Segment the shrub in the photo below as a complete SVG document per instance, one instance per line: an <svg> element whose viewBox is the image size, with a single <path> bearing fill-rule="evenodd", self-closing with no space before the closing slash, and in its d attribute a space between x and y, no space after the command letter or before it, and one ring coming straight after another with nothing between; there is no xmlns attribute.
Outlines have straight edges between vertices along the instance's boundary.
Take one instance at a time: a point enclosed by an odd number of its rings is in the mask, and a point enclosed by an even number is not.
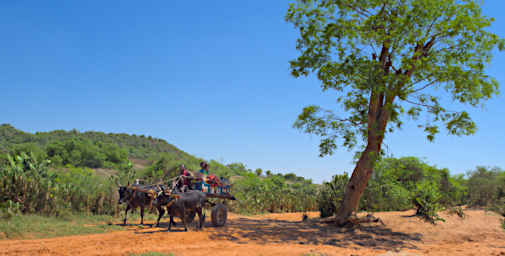
<svg viewBox="0 0 505 256"><path fill-rule="evenodd" d="M261 178L251 172L234 181L233 188L233 193L237 200L229 203L232 210L237 212L249 214L253 213L272 212L295 212L315 210L316 206L314 199L316 195L316 187L309 179L302 182L287 182L282 175L276 175Z"/></svg>
<svg viewBox="0 0 505 256"><path fill-rule="evenodd" d="M417 187L412 200L416 208L417 208L416 215L421 217L434 225L437 221L446 221L438 215L438 211L442 210L439 202L442 196L438 190L436 185L432 182L428 181L424 181L417 184Z"/></svg>
<svg viewBox="0 0 505 256"><path fill-rule="evenodd" d="M488 209L497 213L504 217L505 217L505 197L503 197L498 200L490 207Z"/></svg>
<svg viewBox="0 0 505 256"><path fill-rule="evenodd" d="M0 217L5 219L9 219L16 215L20 214L22 212L20 211L21 207L20 204L18 202L14 202L10 200L5 201L7 202L0 203Z"/></svg>
<svg viewBox="0 0 505 256"><path fill-rule="evenodd" d="M468 201L469 206L476 207L489 207L497 203L500 197L505 197L505 195L501 195L500 191L505 190L505 182L501 182L500 175L504 172L498 168L490 168L479 166L473 171L469 173L468 186L468 192L469 196Z"/></svg>
<svg viewBox="0 0 505 256"><path fill-rule="evenodd" d="M458 206L454 207L449 208L449 209L448 213L454 215L454 214L460 217L461 218L465 218L466 216L466 215L463 210L462 207Z"/></svg>
<svg viewBox="0 0 505 256"><path fill-rule="evenodd" d="M335 175L330 182L324 182L318 193L317 200L318 207L322 218L332 216L336 213L344 194L346 184L348 183L349 178L346 172L342 175Z"/></svg>
<svg viewBox="0 0 505 256"><path fill-rule="evenodd" d="M360 210L371 211L390 211L405 210L411 208L411 199L410 192L389 172L376 170L376 172L368 184L361 199L360 206Z"/></svg>

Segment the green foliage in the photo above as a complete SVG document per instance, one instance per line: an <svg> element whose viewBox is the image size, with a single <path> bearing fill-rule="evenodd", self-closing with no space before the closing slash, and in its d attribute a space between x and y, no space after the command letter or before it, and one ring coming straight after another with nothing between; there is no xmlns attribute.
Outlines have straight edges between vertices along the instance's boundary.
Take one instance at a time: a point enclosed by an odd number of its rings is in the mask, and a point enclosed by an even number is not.
<svg viewBox="0 0 505 256"><path fill-rule="evenodd" d="M279 175L275 175L267 177L259 177L254 173L251 172L234 181L233 188L233 193L237 200L231 203L231 209L236 212L250 214L268 212L288 212L309 211L317 209L314 200L316 194L316 186L309 180L305 180L301 182L287 182L283 176Z"/></svg>
<svg viewBox="0 0 505 256"><path fill-rule="evenodd" d="M502 197L496 201L490 206L485 209L492 211L493 211L499 214L504 217L505 217L505 197Z"/></svg>
<svg viewBox="0 0 505 256"><path fill-rule="evenodd" d="M324 182L318 191L317 200L318 207L322 218L331 216L335 214L337 210L344 195L345 187L349 179L348 175L346 173L342 175L335 175L330 182Z"/></svg>
<svg viewBox="0 0 505 256"><path fill-rule="evenodd" d="M462 205L467 202L467 194L466 181L462 175L450 176L447 169L440 169L429 165L417 158L413 157L391 158L384 158L377 162L370 180L362 195L358 210L369 211L373 212L378 211L400 211L410 209L415 206L421 216L426 216L436 219L434 214L443 207L448 207ZM338 207L343 196L344 189L348 180L348 175L335 175L331 182L324 182L319 191L317 200L320 212L322 217L327 217L333 215Z"/></svg>
<svg viewBox="0 0 505 256"><path fill-rule="evenodd" d="M360 209L368 211L393 211L410 209L413 194L409 191L416 191L419 183L426 181L432 182L436 185L442 196L440 200L440 204L447 206L464 204L466 192L466 188L463 183L462 176L450 176L447 169L440 169L429 165L414 157L403 157L398 159L394 158L385 158L377 163L368 185L363 194L360 204Z"/></svg>
<svg viewBox="0 0 505 256"><path fill-rule="evenodd" d="M437 221L446 221L437 214L442 208L439 202L442 197L435 183L428 181L424 181L418 184L413 196L413 202L416 208L417 208L416 215L421 217L433 224Z"/></svg>
<svg viewBox="0 0 505 256"><path fill-rule="evenodd" d="M475 169L477 170L471 171L468 175L468 191L469 197L468 202L470 207L488 207L494 205L498 203L500 199L505 198L505 171L498 168L488 168L480 166Z"/></svg>
<svg viewBox="0 0 505 256"><path fill-rule="evenodd" d="M408 209L412 206L411 201L411 194L407 188L399 182L389 173L378 173L370 180L362 196L359 208L363 210L375 212L376 211L391 211L404 210Z"/></svg>
<svg viewBox="0 0 505 256"><path fill-rule="evenodd" d="M178 166L180 166L179 161L175 161L169 158L168 156L164 155L157 160L153 162L153 164L142 172L140 176L143 180L149 183L156 183L168 180L168 179L179 175L178 170Z"/></svg>
<svg viewBox="0 0 505 256"><path fill-rule="evenodd" d="M63 170L57 171L53 171L48 168L49 161L37 161L32 154L20 153L22 154L12 157L8 157L9 161L8 165L0 166L0 205L2 205L8 212L14 202L23 214L31 213L60 216L74 212L87 212L97 214L112 214L117 212L114 196L116 192L110 182L101 179L95 175L93 170L84 168L84 169L69 166Z"/></svg>
<svg viewBox="0 0 505 256"><path fill-rule="evenodd" d="M16 144L11 147L9 154L12 155L19 155L23 152L28 153L32 153L35 158L38 161L42 161L48 158L47 157L45 150L34 143L22 143L20 144Z"/></svg>
<svg viewBox="0 0 505 256"><path fill-rule="evenodd" d="M81 133L75 130L69 131L57 130L49 132L38 132L34 134L27 133L16 129L7 123L0 126L0 153L20 154L21 151L26 153L33 152L39 161L45 158L46 154L55 166L64 166L68 164L75 166L95 168L123 168L127 163L128 157L141 159L158 158L161 153L174 155L177 159L191 157L191 156L163 140L150 137L122 134L108 134L101 132L93 132L93 131Z"/></svg>
<svg viewBox="0 0 505 256"><path fill-rule="evenodd" d="M184 164L190 171L197 172L200 168L199 164L203 159L194 157L177 149L164 141L151 137L121 134L107 134L98 132L58 131L32 134L22 132L9 125L1 125L0 130L0 150L5 149L5 152L42 152L40 157L22 157L23 161L46 163L44 167L37 166L34 169L51 177L33 183L43 188L38 193L30 193L35 197L47 198L40 201L30 199L21 205L25 213L35 212L30 204L44 205L47 209L39 213L51 215L71 214L73 212L107 213L116 214L118 209L115 199L117 183L124 185L138 178L147 183L167 183L169 179L179 174L179 165ZM232 209L245 213L300 211L315 209L314 199L316 188L312 182L292 173L284 175L268 172L268 177L262 177L263 170L259 169L254 172L241 163L233 163L226 165L209 160L210 172L218 176L236 181L233 188L238 201L229 205ZM110 177L100 177L87 167L114 168L118 170ZM127 157L148 160L148 166L137 170ZM6 171L12 169L6 154L0 154L0 165ZM24 195L23 191L14 190L2 202ZM20 173L30 176L32 172L27 172L21 164L16 170ZM10 182L4 181L5 191L18 186ZM43 160L45 156L50 159L51 164ZM27 156L39 154L27 153ZM23 150L14 151L15 147Z"/></svg>
<svg viewBox="0 0 505 256"><path fill-rule="evenodd" d="M427 138L431 141L443 125L452 135L467 135L475 132L476 126L467 112L462 109L447 109L441 104L443 95L440 91L445 90L446 96L460 103L477 106L498 93L498 81L485 73L485 65L490 63L494 49L503 50L505 41L487 30L493 19L482 15L479 1L470 0L456 1L452 0L366 1L347 0L335 1L311 0L299 0L290 6L285 19L292 23L299 32L297 47L301 54L290 62L292 76L298 77L316 73L323 90L333 89L338 92L337 101L342 106L337 113L326 111L315 105L304 108L293 126L321 137L320 150L321 155L331 154L339 143L348 148L352 148L371 134L381 143L385 133L402 126L402 115L417 120L423 114L427 115L419 125L427 134Z"/></svg>
<svg viewBox="0 0 505 256"><path fill-rule="evenodd" d="M14 202L11 200L7 200L7 201L0 203L0 218L6 219L10 219L11 218L14 216L19 215L21 212L21 206L19 202Z"/></svg>
<svg viewBox="0 0 505 256"><path fill-rule="evenodd" d="M51 159L55 166L69 165L83 167L98 168L102 167L111 168L115 167L119 168L128 161L128 156L126 151L120 149L117 145L98 142L94 143L87 139L75 139L68 139L61 142L57 141L49 144L47 147L47 156Z"/></svg>

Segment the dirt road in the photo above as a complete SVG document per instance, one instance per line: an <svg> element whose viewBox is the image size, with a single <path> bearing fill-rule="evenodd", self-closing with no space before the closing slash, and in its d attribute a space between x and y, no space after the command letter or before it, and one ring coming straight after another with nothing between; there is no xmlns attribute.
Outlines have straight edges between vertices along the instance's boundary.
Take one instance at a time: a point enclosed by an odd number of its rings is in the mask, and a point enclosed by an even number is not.
<svg viewBox="0 0 505 256"><path fill-rule="evenodd" d="M365 224L351 230L320 223L316 220L317 213L311 213L309 221L301 222L302 215L297 213L287 214L273 214L249 217L236 215L231 215L226 226L221 228L207 227L202 231L181 232L180 227L175 228L175 232L167 232L166 227L158 228L131 226L125 231L83 236L72 236L48 239L28 240L8 240L0 241L0 255L128 255L132 253L155 252L164 252L176 255L304 255L476 255L505 255L505 232L500 226L500 217L495 214L476 210L466 212L468 218L462 219L454 215L441 214L447 221L434 226L412 216L414 211L378 213L374 215L383 220L384 224Z"/></svg>

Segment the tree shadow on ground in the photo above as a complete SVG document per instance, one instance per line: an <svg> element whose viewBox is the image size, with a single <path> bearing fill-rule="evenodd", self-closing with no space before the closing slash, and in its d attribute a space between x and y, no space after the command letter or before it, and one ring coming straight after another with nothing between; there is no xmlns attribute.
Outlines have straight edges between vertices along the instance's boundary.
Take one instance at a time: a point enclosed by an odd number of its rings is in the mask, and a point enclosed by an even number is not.
<svg viewBox="0 0 505 256"><path fill-rule="evenodd" d="M358 246L377 249L388 250L397 248L402 249L418 249L412 242L421 240L422 235L418 233L410 234L399 232L395 232L384 226L376 224L363 224L348 228L341 228L337 227L332 224L325 224L314 221L303 222L266 219L257 220L245 218L239 218L230 221L223 227L213 229L210 235L210 239L219 239L233 241L239 243L245 243L252 241L262 244L285 243L311 244L318 245L324 244L340 247L349 247L353 245Z"/></svg>
<svg viewBox="0 0 505 256"><path fill-rule="evenodd" d="M171 231L168 231L169 221L168 223L168 219L166 222L160 221L159 226L156 226L155 223L151 224L146 224L151 228L155 228L155 230L149 229L143 229L135 230L134 234L143 234L164 233L189 232L197 232L201 230L197 228L198 224L198 221L194 221L190 223L187 224L187 231L184 231L184 227L181 221L175 223L177 224L171 226ZM205 222L202 231L206 228L213 227L211 223Z"/></svg>

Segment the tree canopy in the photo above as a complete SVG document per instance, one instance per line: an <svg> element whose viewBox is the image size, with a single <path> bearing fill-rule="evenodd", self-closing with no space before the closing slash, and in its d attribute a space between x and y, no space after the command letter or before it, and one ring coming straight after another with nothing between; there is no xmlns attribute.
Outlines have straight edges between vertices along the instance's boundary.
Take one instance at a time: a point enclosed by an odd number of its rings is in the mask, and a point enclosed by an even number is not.
<svg viewBox="0 0 505 256"><path fill-rule="evenodd" d="M322 109L315 105L305 107L294 126L310 133L322 136L320 147L321 155L331 154L341 140L343 146L351 148L368 136L369 118L374 118L376 128L389 132L402 125L402 116L406 115L416 120L422 113L427 115L419 125L427 134L429 141L433 139L443 125L453 135L467 135L475 132L476 126L466 111L444 106L442 96L448 96L453 101L476 106L498 93L498 82L485 73L485 65L489 64L494 47L504 49L504 40L487 30L493 20L483 15L477 0L343 0L325 1L303 0L291 5L285 19L295 25L301 35L296 43L301 55L290 62L292 74L296 77L316 73L323 90L332 89L341 92L337 99L344 111L335 112ZM388 121L394 124L385 128Z"/></svg>
<svg viewBox="0 0 505 256"><path fill-rule="evenodd" d="M324 110L316 105L305 107L295 123L295 127L321 137L320 156L331 155L339 143L350 149L358 145L363 146L358 162L347 185L341 206L337 213L339 224L344 224L355 210L373 172L386 133L401 127L405 115L419 121L418 125L427 133L427 139L432 141L443 125L452 135L468 135L476 132L476 125L467 112L459 104L477 106L498 93L498 82L485 72L485 65L490 63L494 48L503 50L505 41L487 30L494 19L483 16L479 2L475 0L299 0L290 6L285 19L295 25L300 35L297 41L297 48L302 54L290 62L291 72L295 77L316 73L324 91L332 89L338 92L337 102L342 105L339 111ZM419 191L428 191L430 186L426 185ZM448 107L450 100L458 104Z"/></svg>

